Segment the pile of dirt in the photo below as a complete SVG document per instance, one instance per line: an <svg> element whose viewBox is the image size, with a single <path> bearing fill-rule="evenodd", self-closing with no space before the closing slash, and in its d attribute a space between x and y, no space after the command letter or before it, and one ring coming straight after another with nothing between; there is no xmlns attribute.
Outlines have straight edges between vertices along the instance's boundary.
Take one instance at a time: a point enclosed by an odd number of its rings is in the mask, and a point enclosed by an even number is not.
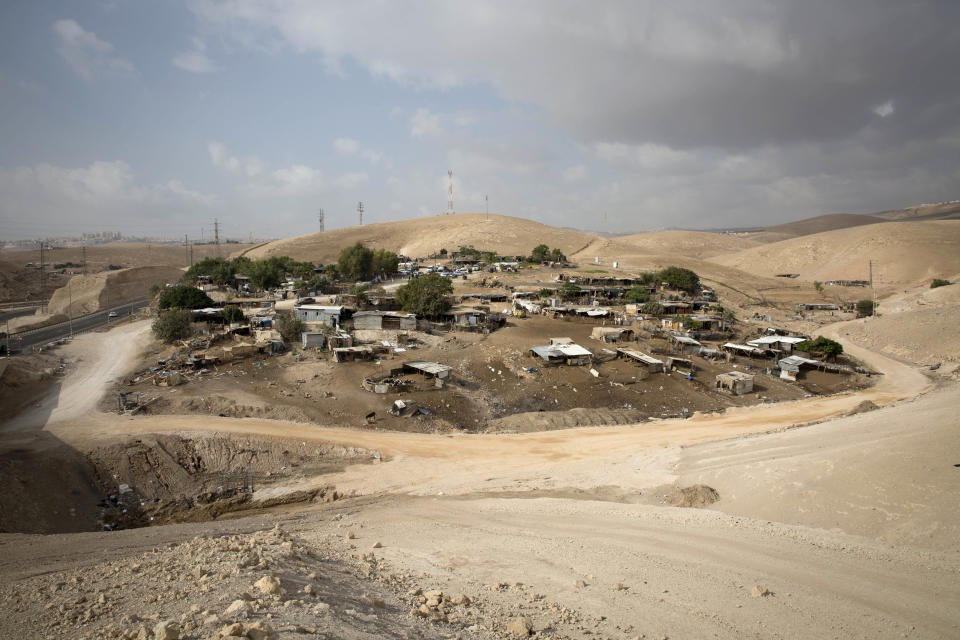
<svg viewBox="0 0 960 640"><path fill-rule="evenodd" d="M716 502L720 499L719 493L711 487L701 484L697 484L690 486L676 489L668 494L666 497L667 502L673 506L687 508L704 508Z"/></svg>
<svg viewBox="0 0 960 640"><path fill-rule="evenodd" d="M150 289L153 285L176 281L182 275L182 271L176 267L146 266L110 271L106 271L94 274L73 276L67 285L56 290L50 300L48 307L48 313L67 315L70 308L75 317L97 311L101 309L110 308L148 297Z"/></svg>
<svg viewBox="0 0 960 640"><path fill-rule="evenodd" d="M852 409L847 415L851 415L850 416L869 412L875 410L879 408L876 404L869 400L865 400Z"/></svg>

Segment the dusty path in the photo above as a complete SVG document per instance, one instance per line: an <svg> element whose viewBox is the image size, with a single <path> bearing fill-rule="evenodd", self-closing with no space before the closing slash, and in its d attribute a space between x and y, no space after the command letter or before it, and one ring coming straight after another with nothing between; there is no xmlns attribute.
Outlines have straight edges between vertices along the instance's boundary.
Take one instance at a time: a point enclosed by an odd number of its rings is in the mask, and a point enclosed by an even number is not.
<svg viewBox="0 0 960 640"><path fill-rule="evenodd" d="M140 321L119 326L106 333L89 333L77 337L60 352L69 363L72 370L56 388L32 409L7 422L0 423L0 432L28 430L73 421L96 413L96 407L108 384L116 378L126 373L136 364L137 356L150 340L149 323Z"/></svg>

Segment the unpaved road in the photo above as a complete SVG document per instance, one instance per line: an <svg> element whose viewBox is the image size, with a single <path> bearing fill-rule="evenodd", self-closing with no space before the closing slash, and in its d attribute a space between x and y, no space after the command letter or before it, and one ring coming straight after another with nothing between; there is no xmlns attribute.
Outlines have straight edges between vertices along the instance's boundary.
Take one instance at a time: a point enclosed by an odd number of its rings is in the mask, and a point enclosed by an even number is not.
<svg viewBox="0 0 960 640"><path fill-rule="evenodd" d="M143 321L120 325L106 333L89 333L77 337L59 351L70 365L71 371L47 396L34 407L11 420L0 423L0 431L16 431L41 428L70 422L77 419L93 415L100 419L96 411L96 406L110 382L130 371L136 364L138 355L150 340L150 323Z"/></svg>

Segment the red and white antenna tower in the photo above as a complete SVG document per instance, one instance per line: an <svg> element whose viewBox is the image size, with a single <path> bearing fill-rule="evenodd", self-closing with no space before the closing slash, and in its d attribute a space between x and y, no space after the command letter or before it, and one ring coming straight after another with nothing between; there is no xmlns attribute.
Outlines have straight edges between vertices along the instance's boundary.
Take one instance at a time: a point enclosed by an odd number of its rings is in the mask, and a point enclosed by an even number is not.
<svg viewBox="0 0 960 640"><path fill-rule="evenodd" d="M448 205L447 214L454 214L453 197L453 174L452 170L448 170Z"/></svg>

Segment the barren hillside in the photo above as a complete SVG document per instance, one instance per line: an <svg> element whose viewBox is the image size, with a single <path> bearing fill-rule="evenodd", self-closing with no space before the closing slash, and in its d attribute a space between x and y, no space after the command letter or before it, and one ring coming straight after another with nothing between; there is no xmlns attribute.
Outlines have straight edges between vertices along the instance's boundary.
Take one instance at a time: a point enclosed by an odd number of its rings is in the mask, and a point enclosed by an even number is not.
<svg viewBox="0 0 960 640"><path fill-rule="evenodd" d="M335 262L341 248L360 242L371 248L388 250L412 257L424 257L443 248L453 252L462 245L472 245L478 249L495 251L502 255L526 255L539 244L557 247L569 255L583 248L593 240L595 236L571 230L562 229L515 217L480 214L457 214L448 216L436 216L350 227L275 241L249 250L246 255L252 258L262 258L274 255L287 255L293 258L323 263Z"/></svg>
<svg viewBox="0 0 960 640"><path fill-rule="evenodd" d="M758 242L742 235L694 231L671 230L671 231L635 234L613 238L618 244L629 246L638 254L681 254L688 257L702 259L715 255L737 251L757 246Z"/></svg>
<svg viewBox="0 0 960 640"><path fill-rule="evenodd" d="M960 221L890 222L842 229L786 240L744 250L730 255L711 257L710 261L761 276L773 276L778 273L799 273L802 280L867 279L869 275L869 261L873 259L875 280L890 284L915 283L935 277L944 277L960 272Z"/></svg>
<svg viewBox="0 0 960 640"><path fill-rule="evenodd" d="M764 228L760 231L747 234L746 237L757 243L766 243L775 242L792 238L830 231L878 223L887 222L885 219L871 215L836 213L838 214L828 214Z"/></svg>
<svg viewBox="0 0 960 640"><path fill-rule="evenodd" d="M931 204L925 204L872 214L877 217L889 220L920 220L955 219L960 218L960 201L955 201Z"/></svg>
<svg viewBox="0 0 960 640"><path fill-rule="evenodd" d="M102 272L90 275L76 275L71 278L68 285L56 290L50 300L47 311L52 314L66 314L72 300L73 315L87 314L101 309L113 307L146 297L151 287L158 283L176 281L183 273L180 268L163 266L150 266Z"/></svg>

